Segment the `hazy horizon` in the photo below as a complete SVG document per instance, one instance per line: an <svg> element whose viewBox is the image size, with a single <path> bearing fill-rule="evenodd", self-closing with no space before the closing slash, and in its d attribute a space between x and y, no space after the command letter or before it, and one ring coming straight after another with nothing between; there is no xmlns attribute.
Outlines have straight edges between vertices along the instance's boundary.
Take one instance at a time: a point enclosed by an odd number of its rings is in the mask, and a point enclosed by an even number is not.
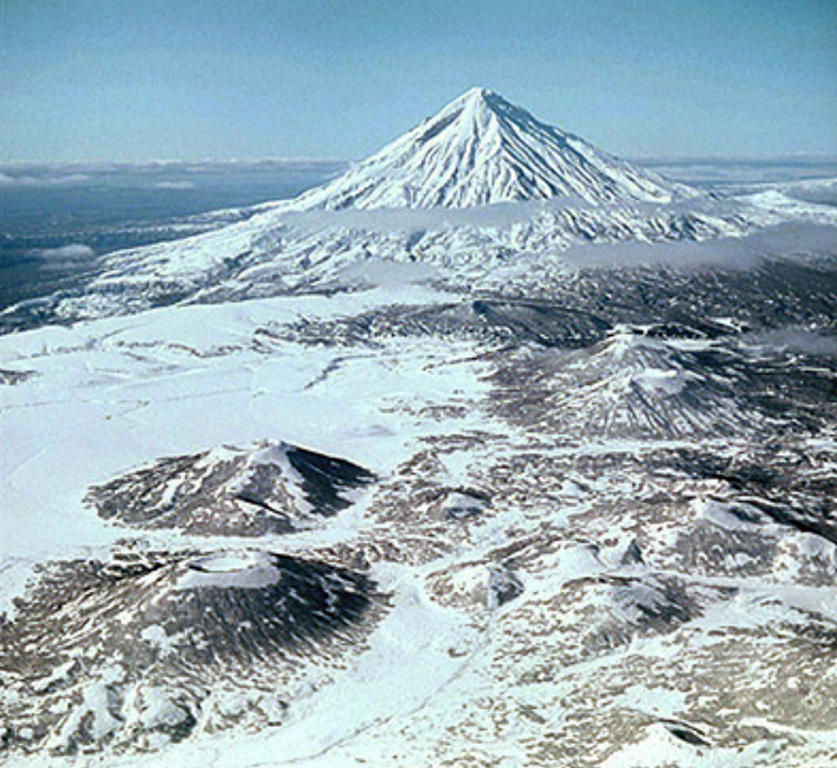
<svg viewBox="0 0 837 768"><path fill-rule="evenodd" d="M45 169L49 168L81 170L86 169L99 171L108 169L129 168L133 169L171 167L192 170L230 166L252 167L265 166L345 166L362 161L368 157L319 157L244 156L219 158L209 157L193 158L163 157L134 160L116 160L77 158L65 160L34 160L30 159L0 160L0 172L8 170ZM837 162L837 150L833 153L803 153L736 155L619 155L623 159L637 163L645 163L652 166L659 164L726 164L733 165L764 164L826 165ZM5 181L0 176L0 186Z"/></svg>

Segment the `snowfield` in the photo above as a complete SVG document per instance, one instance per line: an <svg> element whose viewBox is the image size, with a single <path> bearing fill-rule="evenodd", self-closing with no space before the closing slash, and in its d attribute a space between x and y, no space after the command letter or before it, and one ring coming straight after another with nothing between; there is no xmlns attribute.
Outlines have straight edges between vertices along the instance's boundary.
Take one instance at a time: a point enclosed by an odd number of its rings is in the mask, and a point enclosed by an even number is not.
<svg viewBox="0 0 837 768"><path fill-rule="evenodd" d="M474 89L335 182L212 233L114 255L86 288L11 309L0 344L0 764L19 766L456 766L669 767L832 766L837 760L837 509L837 346L837 219L830 205L791 198L780 186L732 198L700 193L606 155L483 89Z"/></svg>

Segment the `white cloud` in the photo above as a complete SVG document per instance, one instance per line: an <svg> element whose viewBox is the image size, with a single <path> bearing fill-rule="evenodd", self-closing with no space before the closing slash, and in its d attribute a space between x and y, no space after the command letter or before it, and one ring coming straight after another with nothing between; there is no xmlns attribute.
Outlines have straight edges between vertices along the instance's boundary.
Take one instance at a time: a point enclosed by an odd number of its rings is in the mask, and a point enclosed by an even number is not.
<svg viewBox="0 0 837 768"><path fill-rule="evenodd" d="M88 183L92 180L90 176L83 174L70 174L50 176L48 175L34 175L28 174L16 175L0 172L0 187L23 186L29 187L46 186L70 186Z"/></svg>
<svg viewBox="0 0 837 768"><path fill-rule="evenodd" d="M153 185L156 189L181 190L194 189L196 185L190 181L160 181Z"/></svg>
<svg viewBox="0 0 837 768"><path fill-rule="evenodd" d="M68 244L68 245L56 248L37 249L34 253L44 259L52 261L71 261L87 259L95 255L95 251L90 246L83 244Z"/></svg>

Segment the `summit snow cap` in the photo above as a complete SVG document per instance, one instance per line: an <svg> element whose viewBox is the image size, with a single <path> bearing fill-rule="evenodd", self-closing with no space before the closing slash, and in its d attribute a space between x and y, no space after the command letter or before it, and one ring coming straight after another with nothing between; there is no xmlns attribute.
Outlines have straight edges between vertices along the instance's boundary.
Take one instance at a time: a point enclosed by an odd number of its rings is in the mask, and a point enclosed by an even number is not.
<svg viewBox="0 0 837 768"><path fill-rule="evenodd" d="M290 205L295 209L461 208L507 202L561 197L581 199L588 202L666 202L696 194L693 190L602 152L581 138L540 121L524 109L509 102L491 90L479 87L468 90L437 113L330 183L307 193Z"/></svg>

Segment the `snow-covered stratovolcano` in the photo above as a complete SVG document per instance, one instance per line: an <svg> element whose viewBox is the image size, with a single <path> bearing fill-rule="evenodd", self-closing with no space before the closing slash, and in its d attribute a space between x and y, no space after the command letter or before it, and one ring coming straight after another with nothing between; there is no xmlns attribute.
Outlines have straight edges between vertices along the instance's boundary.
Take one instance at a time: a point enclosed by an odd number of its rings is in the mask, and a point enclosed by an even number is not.
<svg viewBox="0 0 837 768"><path fill-rule="evenodd" d="M498 94L483 88L473 88L420 124L331 183L306 193L293 204L293 208L323 208L328 210L386 208L462 208L496 203L559 197L576 197L591 202L667 202L694 192L599 150L583 139L546 124Z"/></svg>
<svg viewBox="0 0 837 768"><path fill-rule="evenodd" d="M799 202L777 193L734 198L681 185L597 150L583 139L546 124L489 90L472 89L371 157L333 181L290 200L268 202L248 210L247 219L228 225L228 212L217 212L217 224L202 234L108 254L84 283L0 311L0 330L134 312L175 303L214 303L320 291L331 292L378 284L384 263L417 265L455 286L514 293L551 293L557 280L588 262L616 263L615 254L588 246L667 243L691 244L727 240L722 249L628 251L628 260L706 262L725 261L724 248L738 243L738 262L751 252L764 255L787 246L744 240L766 228L835 225L837 218L834 207Z"/></svg>

